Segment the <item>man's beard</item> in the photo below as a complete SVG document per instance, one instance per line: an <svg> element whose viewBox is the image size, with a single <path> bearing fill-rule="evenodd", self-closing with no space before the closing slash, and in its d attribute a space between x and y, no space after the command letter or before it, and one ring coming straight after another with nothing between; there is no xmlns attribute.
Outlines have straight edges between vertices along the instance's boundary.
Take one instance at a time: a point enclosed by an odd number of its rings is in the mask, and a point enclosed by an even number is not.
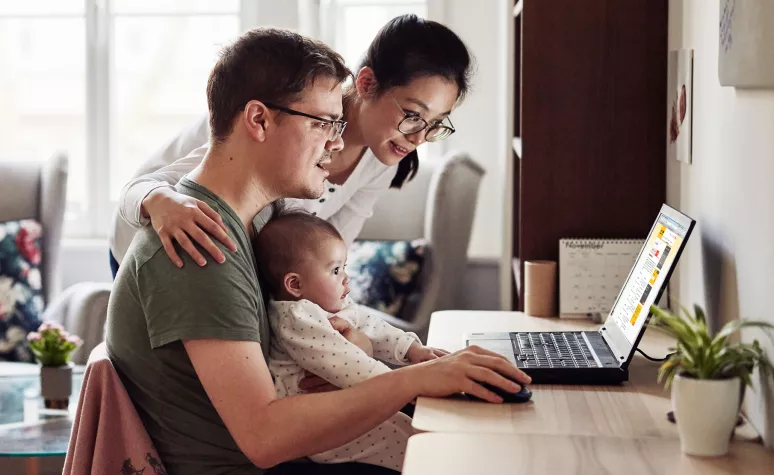
<svg viewBox="0 0 774 475"><path fill-rule="evenodd" d="M304 199L319 199L324 193L324 181L322 181L317 188L307 188L304 193ZM330 165L330 160L332 156L332 152L327 150L323 152L323 153L316 163L317 164L327 161Z"/></svg>
<svg viewBox="0 0 774 475"><path fill-rule="evenodd" d="M332 158L332 154L333 152L329 150L325 150L322 154L320 158L317 162L318 163L325 161L330 161Z"/></svg>

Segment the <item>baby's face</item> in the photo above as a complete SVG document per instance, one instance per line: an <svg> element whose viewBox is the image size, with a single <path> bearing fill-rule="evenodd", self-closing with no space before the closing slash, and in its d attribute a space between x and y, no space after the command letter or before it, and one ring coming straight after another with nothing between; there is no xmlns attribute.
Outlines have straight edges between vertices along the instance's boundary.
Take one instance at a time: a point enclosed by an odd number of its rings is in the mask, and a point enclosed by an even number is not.
<svg viewBox="0 0 774 475"><path fill-rule="evenodd" d="M331 314L340 312L346 296L351 292L348 285L349 279L345 271L345 267L347 256L347 247L343 241L331 238L322 243L312 259L308 260L299 274L301 285L302 297L318 305Z"/></svg>

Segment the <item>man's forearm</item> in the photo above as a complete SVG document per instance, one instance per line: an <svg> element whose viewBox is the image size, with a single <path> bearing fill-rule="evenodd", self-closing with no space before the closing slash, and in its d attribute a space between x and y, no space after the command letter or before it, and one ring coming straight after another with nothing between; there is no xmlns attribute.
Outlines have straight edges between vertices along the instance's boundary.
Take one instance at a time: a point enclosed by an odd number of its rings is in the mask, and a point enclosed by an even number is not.
<svg viewBox="0 0 774 475"><path fill-rule="evenodd" d="M397 412L417 396L411 392L412 385L406 382L411 372L406 368L375 377L353 387L343 390L282 398L271 402L255 424L255 443L263 446L267 453L275 455L276 460L270 459L271 465L333 449L353 440L377 426Z"/></svg>
<svg viewBox="0 0 774 475"><path fill-rule="evenodd" d="M184 345L194 368L208 396L238 446L255 465L262 468L268 468L285 461L314 454L343 445L372 429L396 413L403 406L427 389L423 378L428 378L428 372L422 370L422 365L410 366L369 379L348 389L277 399L275 388L258 342L204 339L184 341Z"/></svg>

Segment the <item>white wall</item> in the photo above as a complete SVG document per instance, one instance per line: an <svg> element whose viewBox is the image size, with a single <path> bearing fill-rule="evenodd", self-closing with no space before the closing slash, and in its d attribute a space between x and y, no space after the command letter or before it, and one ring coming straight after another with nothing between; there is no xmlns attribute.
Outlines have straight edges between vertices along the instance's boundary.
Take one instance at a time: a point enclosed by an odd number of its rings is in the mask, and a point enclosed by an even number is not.
<svg viewBox="0 0 774 475"><path fill-rule="evenodd" d="M472 1L468 0L451 0L444 2L442 22L455 31L469 47L476 59L477 73L473 81L473 90L467 99L452 116L457 132L447 140L447 149L458 149L466 151L487 170L482 182L469 252L470 257L501 258L503 246L506 169L506 161L511 160L510 151L512 123L508 119L513 96L508 90L507 76L512 63L508 59L512 48L508 42L507 30L512 20L512 1L503 0Z"/></svg>
<svg viewBox="0 0 774 475"><path fill-rule="evenodd" d="M706 304L710 317L717 323L740 317L766 320L774 324L770 294L774 285L774 213L774 117L774 90L743 90L720 86L718 79L718 50L719 0L670 0L669 48L694 48L693 165L672 161L667 164L668 202L697 220L697 229L687 246L672 282L672 289L684 305ZM757 381L753 391L748 391L745 408L751 420L770 447L774 441L774 399L771 380L763 386ZM774 358L774 343L758 333L743 334L745 339L760 338L770 357Z"/></svg>

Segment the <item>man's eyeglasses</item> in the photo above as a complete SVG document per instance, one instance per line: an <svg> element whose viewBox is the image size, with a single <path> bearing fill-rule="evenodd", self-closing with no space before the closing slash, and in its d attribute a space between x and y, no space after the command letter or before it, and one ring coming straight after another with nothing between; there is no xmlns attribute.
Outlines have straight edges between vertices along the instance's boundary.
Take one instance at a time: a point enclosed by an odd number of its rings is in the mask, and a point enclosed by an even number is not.
<svg viewBox="0 0 774 475"><path fill-rule="evenodd" d="M436 122L431 125L415 112L406 112L400 105L394 97L392 99L404 114L404 118L398 123L398 130L405 135L411 135L426 130L425 135L425 140L429 142L437 142L449 137L456 131L449 117L445 119L449 121L449 126L444 125L441 121Z"/></svg>
<svg viewBox="0 0 774 475"><path fill-rule="evenodd" d="M328 141L335 141L341 136L348 122L341 120L335 120L327 119L308 114L291 109L266 102L263 104L270 109L277 110L291 115L295 115L317 120L323 124L323 128L328 129Z"/></svg>

